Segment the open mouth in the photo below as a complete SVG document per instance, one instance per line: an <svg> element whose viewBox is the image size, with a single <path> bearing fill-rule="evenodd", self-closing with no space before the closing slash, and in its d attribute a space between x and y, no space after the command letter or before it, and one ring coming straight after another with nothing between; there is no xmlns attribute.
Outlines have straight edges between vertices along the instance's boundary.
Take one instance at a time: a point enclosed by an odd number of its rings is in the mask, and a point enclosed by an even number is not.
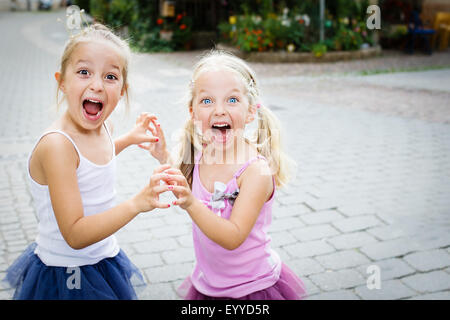
<svg viewBox="0 0 450 320"><path fill-rule="evenodd" d="M231 127L232 126L227 123L214 123L211 128L214 138L217 142L221 142L224 143L227 141L229 137L232 132Z"/></svg>
<svg viewBox="0 0 450 320"><path fill-rule="evenodd" d="M83 101L83 108L85 117L89 119L90 120L95 121L99 119L102 113L103 107L103 103L99 100L90 99L86 99L84 100Z"/></svg>

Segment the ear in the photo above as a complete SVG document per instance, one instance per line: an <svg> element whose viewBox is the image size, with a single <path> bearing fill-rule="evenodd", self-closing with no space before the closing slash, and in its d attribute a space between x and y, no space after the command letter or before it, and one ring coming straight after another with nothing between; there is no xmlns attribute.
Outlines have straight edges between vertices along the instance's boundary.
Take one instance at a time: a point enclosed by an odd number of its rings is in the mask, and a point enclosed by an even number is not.
<svg viewBox="0 0 450 320"><path fill-rule="evenodd" d="M61 73L59 72L55 72L54 76L56 80L58 83L59 88L64 92L65 92L65 90L63 82L61 80Z"/></svg>
<svg viewBox="0 0 450 320"><path fill-rule="evenodd" d="M192 105L189 106L189 112L192 120L193 118L194 120L194 114Z"/></svg>
<svg viewBox="0 0 450 320"><path fill-rule="evenodd" d="M257 109L256 105L251 105L250 107L249 105L248 111L245 122L246 124L251 123L255 118L255 114L256 116Z"/></svg>

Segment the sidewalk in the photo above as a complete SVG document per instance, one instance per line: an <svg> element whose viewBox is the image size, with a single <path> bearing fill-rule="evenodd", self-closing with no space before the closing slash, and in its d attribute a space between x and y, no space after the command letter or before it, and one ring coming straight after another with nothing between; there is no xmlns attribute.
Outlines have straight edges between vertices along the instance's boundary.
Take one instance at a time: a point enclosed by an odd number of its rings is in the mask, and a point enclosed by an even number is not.
<svg viewBox="0 0 450 320"><path fill-rule="evenodd" d="M386 57L332 64L304 65L270 65L252 64L261 79L264 102L281 118L286 135L286 148L298 164L297 176L288 188L277 191L270 232L274 248L286 264L304 280L311 299L450 299L450 91L444 83L450 78L450 69L363 76L352 71L402 68L409 65L419 69L450 64L450 52L425 56L401 56L391 53ZM2 93L0 131L0 279L11 263L35 237L37 223L27 182L26 169L27 156L38 135L59 114L51 107L55 97L54 73L66 37L64 27L55 21L65 13L20 13L0 13L1 42L5 44L0 52ZM190 218L177 207L164 211L156 211L140 215L117 233L118 242L130 258L142 271L149 285L140 295L140 299L179 299L175 290L193 268L194 260ZM120 105L112 116L117 136L129 129L140 112L149 111L157 114L170 142L187 115L187 107L180 103L189 80L191 67L201 51L166 54L134 54L130 82L132 91L130 112L127 116ZM118 157L117 202L133 196L147 181L157 162L139 148L128 148ZM369 290L367 268L374 265L381 269L381 290ZM12 291L0 289L0 299L11 299Z"/></svg>

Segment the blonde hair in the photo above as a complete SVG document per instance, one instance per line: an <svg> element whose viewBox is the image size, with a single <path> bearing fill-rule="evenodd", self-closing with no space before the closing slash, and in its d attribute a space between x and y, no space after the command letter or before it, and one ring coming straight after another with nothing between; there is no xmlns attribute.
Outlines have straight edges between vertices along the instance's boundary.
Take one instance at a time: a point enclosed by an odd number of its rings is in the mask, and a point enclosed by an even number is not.
<svg viewBox="0 0 450 320"><path fill-rule="evenodd" d="M254 135L249 142L255 144L258 152L268 160L272 175L273 175L277 186L283 186L289 181L294 163L282 150L280 129L281 130L280 122L270 109L261 104L260 99L260 92L255 73L245 61L225 51L219 50L212 50L201 58L195 66L191 81L189 87L187 99L189 108L192 107L194 96L195 82L204 71L223 69L234 72L243 83L246 89L246 92L249 103L249 107L257 108L258 120L257 130ZM201 142L201 138L195 129L194 120L190 119L185 122L181 139L181 146L177 164L191 186L194 166L194 156L197 150L201 150L202 146Z"/></svg>
<svg viewBox="0 0 450 320"><path fill-rule="evenodd" d="M107 27L99 23L95 23L69 39L66 44L61 58L60 67L60 78L58 81L56 96L57 109L62 101L59 101L59 93L62 82L64 78L67 67L70 61L71 55L79 44L94 41L108 41L114 44L120 50L123 60L123 68L122 70L123 84L122 88L125 92L127 110L129 107L128 84L128 77L129 63L131 55L129 46L127 42L116 35Z"/></svg>

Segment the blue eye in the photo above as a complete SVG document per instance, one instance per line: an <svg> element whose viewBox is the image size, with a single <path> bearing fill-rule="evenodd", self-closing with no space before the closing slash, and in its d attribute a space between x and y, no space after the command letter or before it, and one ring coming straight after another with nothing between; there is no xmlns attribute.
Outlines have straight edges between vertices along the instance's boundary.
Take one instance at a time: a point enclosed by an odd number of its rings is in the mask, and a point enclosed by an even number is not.
<svg viewBox="0 0 450 320"><path fill-rule="evenodd" d="M88 70L84 69L80 70L76 73L86 76L90 74L89 73Z"/></svg>
<svg viewBox="0 0 450 320"><path fill-rule="evenodd" d="M206 99L202 99L201 102L201 103L205 104L209 104L212 103L212 100L208 98L204 98Z"/></svg>
<svg viewBox="0 0 450 320"><path fill-rule="evenodd" d="M115 75L111 74L109 74L105 77L109 80L117 80L118 79Z"/></svg>
<svg viewBox="0 0 450 320"><path fill-rule="evenodd" d="M229 98L228 102L233 103L237 103L238 102L237 98L236 98L232 97L234 98Z"/></svg>

